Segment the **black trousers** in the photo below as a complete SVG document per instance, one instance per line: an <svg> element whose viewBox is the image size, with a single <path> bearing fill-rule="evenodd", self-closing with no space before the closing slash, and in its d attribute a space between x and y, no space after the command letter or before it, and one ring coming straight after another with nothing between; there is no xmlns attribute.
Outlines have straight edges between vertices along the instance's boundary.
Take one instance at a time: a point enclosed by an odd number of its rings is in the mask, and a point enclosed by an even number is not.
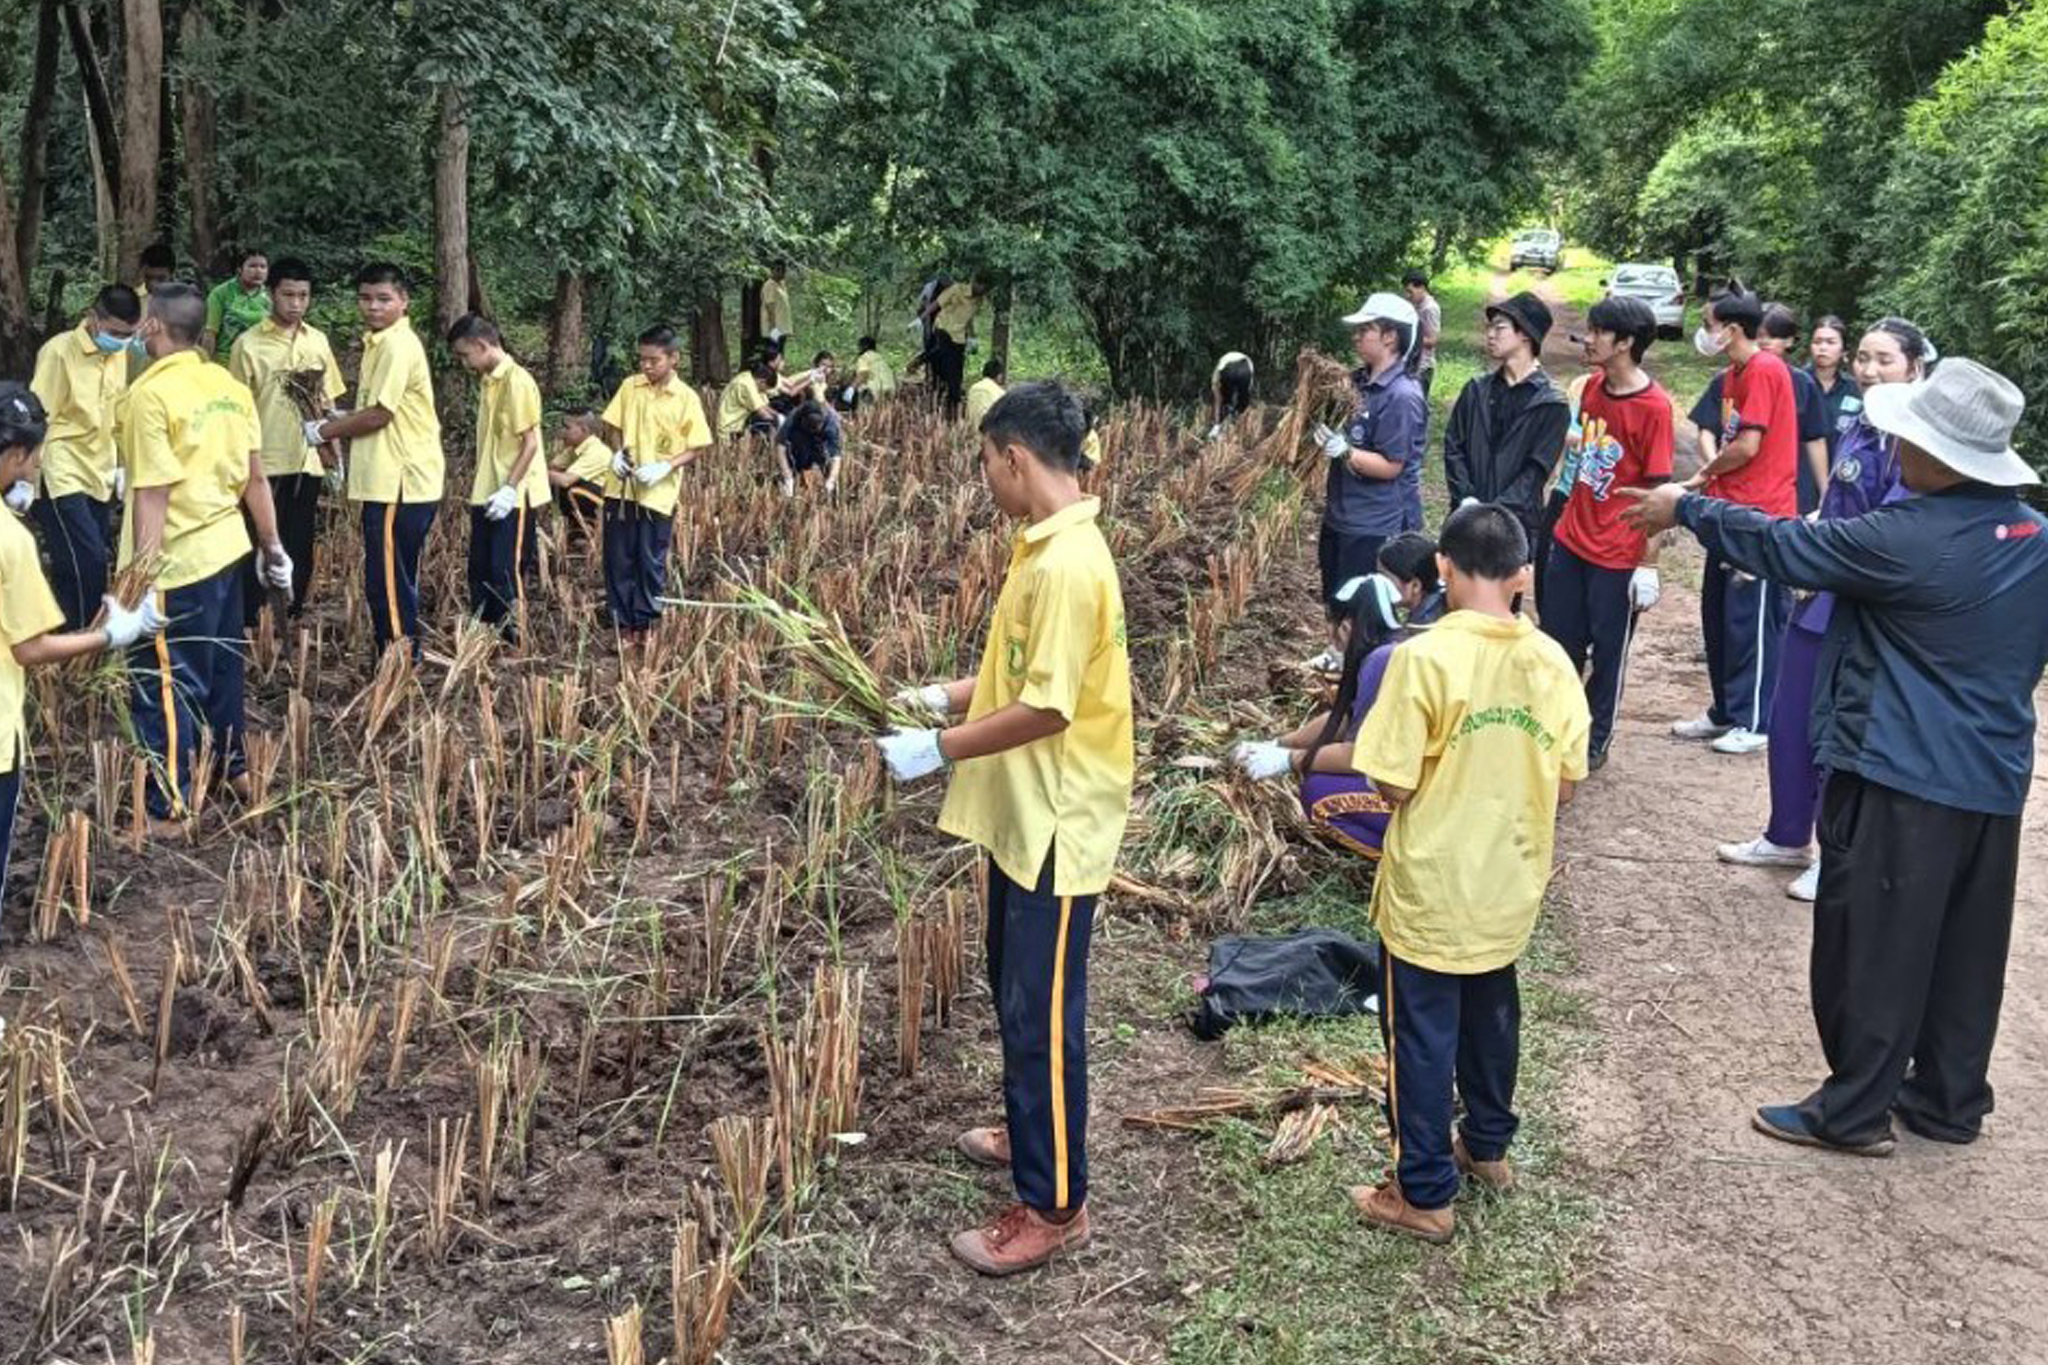
<svg viewBox="0 0 2048 1365"><path fill-rule="evenodd" d="M1614 728L1633 623L1628 591L1632 570L1600 567L1581 558L1563 544L1553 542L1541 600L1541 628L1561 645L1575 668L1585 673L1587 697L1592 719L1589 748L1596 753L1608 748Z"/></svg>
<svg viewBox="0 0 2048 1365"><path fill-rule="evenodd" d="M534 511L522 504L504 519L491 520L482 506L471 506L467 576L471 610L486 623L516 635L518 608L526 598L526 583L536 564Z"/></svg>
<svg viewBox="0 0 2048 1365"><path fill-rule="evenodd" d="M1813 1131L1845 1144L1870 1141L1890 1134L1888 1110L1895 1106L1923 1133L1959 1142L1973 1139L1994 1102L1987 1076L2002 1000L2015 894L2021 817L1974 813L1936 804L1840 770L1827 776L1818 826L1821 859L1810 972L1813 1010L1830 1076L1800 1107Z"/></svg>
<svg viewBox="0 0 2048 1365"><path fill-rule="evenodd" d="M1086 1033L1087 966L1096 896L1055 896L1052 891L1054 862L1050 851L1036 886L1029 888L1011 880L989 859L987 946L989 984L997 1007L1003 1058L1003 1087L1012 1176L1019 1201L1030 1208L1052 1212L1083 1206L1088 1189L1086 1131L1088 1110Z"/></svg>
<svg viewBox="0 0 2048 1365"><path fill-rule="evenodd" d="M673 531L673 518L667 514L653 512L627 499L608 499L605 504L602 555L607 601L614 626L625 633L642 633L651 627L663 611L657 599L666 592L668 557Z"/></svg>
<svg viewBox="0 0 2048 1365"><path fill-rule="evenodd" d="M322 478L302 473L269 477L279 537L293 564L291 604L287 615L295 618L302 615L312 576ZM261 546L246 563L244 572L243 605L245 627L253 630L270 593L259 572ZM253 522L249 523L252 544L257 543Z"/></svg>
<svg viewBox="0 0 2048 1365"><path fill-rule="evenodd" d="M102 502L80 493L40 498L32 506L30 515L42 533L48 561L50 586L64 617L65 630L81 630L99 611L109 583L109 567L113 557L112 524L112 501Z"/></svg>
<svg viewBox="0 0 2048 1365"><path fill-rule="evenodd" d="M928 351L931 373L940 390L945 413L950 418L958 415L962 403L964 383L965 345L943 329L934 329Z"/></svg>
<svg viewBox="0 0 2048 1365"><path fill-rule="evenodd" d="M1323 604L1333 619L1347 615L1347 609L1336 601L1335 594L1349 579L1373 573L1376 568L1378 554L1387 536L1347 531L1324 522L1320 528L1318 540L1318 563Z"/></svg>
<svg viewBox="0 0 2048 1365"><path fill-rule="evenodd" d="M1465 1116L1458 1130L1474 1160L1491 1161L1503 1158L1519 1126L1512 1104L1518 1074L1520 1013L1518 979L1514 965L1476 974L1449 974L1402 961L1384 949L1380 1023L1387 1058L1386 1107L1397 1177L1404 1196L1419 1209L1443 1208L1455 1199L1460 1181L1452 1150L1454 1095L1464 1102Z"/></svg>

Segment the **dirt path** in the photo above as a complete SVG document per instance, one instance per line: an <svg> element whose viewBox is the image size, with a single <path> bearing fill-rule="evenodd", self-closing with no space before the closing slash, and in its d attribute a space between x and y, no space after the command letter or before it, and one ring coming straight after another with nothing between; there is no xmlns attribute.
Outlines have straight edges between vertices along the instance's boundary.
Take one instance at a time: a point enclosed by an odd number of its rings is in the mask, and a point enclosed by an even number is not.
<svg viewBox="0 0 2048 1365"><path fill-rule="evenodd" d="M1567 1087L1567 1105L1593 1186L1614 1210L1603 1267L1562 1316L1566 1360L1731 1365L1784 1360L1909 1365L1944 1360L2000 1365L2048 1360L2048 1190L2030 1168L2048 1144L2048 814L2039 773L2029 815L2003 1027L1992 1070L1999 1106L1977 1145L1957 1150L1901 1134L1897 1155L1888 1162L1799 1152L1753 1134L1747 1123L1756 1104L1799 1099L1824 1073L1808 1005L1809 908L1782 895L1786 875L1718 864L1712 845L1756 834L1766 815L1764 759L1723 757L1668 737L1668 721L1699 710L1705 689L1694 594L1676 589L1643 622L1612 760L1569 811L1561 840L1564 894L1574 909L1580 987L1590 999L1603 1050Z"/></svg>

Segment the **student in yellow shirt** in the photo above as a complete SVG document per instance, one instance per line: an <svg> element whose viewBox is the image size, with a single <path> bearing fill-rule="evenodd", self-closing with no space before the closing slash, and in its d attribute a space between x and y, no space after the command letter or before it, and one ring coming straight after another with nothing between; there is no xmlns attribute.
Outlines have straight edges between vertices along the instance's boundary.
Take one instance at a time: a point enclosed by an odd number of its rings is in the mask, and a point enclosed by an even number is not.
<svg viewBox="0 0 2048 1365"><path fill-rule="evenodd" d="M1108 884L1128 814L1133 777L1132 706L1123 607L1115 565L1097 522L1099 500L1082 495L1077 477L1085 418L1080 403L1058 383L1028 383L1011 390L984 418L980 434L982 470L1000 510L1022 522L975 677L906 691L897 701L929 711L947 728L899 730L877 741L894 778L903 783L954 764L939 828L984 848L989 858L988 957L1003 1046L1006 1125L963 1133L959 1148L978 1164L1010 1167L1018 1201L985 1226L955 1236L953 1254L981 1273L1003 1276L1034 1267L1087 1242L1087 1081L1085 1027L1087 963L1095 901Z"/></svg>
<svg viewBox="0 0 2048 1365"><path fill-rule="evenodd" d="M103 287L78 327L50 338L39 350L30 386L48 417L48 435L42 463L42 495L32 511L48 554L51 582L68 630L78 630L97 612L108 582L113 502L119 495L120 462L115 440L116 409L128 385L128 352L142 314L136 292L122 284Z"/></svg>
<svg viewBox="0 0 2048 1365"><path fill-rule="evenodd" d="M577 534L586 537L596 534L603 517L606 481L610 478L613 452L601 436L601 424L595 409L581 405L566 412L557 439L566 458L546 472L557 507Z"/></svg>
<svg viewBox="0 0 2048 1365"><path fill-rule="evenodd" d="M779 343L792 333L792 314L790 296L786 282L786 262L778 261L771 266L768 278L763 281L760 288L759 311L759 329L762 336Z"/></svg>
<svg viewBox="0 0 2048 1365"><path fill-rule="evenodd" d="M242 603L242 562L251 552L250 524L260 545L264 584L288 592L294 568L278 537L274 508L260 453L261 437L252 394L222 367L205 359L200 351L206 318L204 298L190 285L172 283L153 291L140 334L153 360L123 406L121 444L128 483L120 565L151 564L170 625L165 635L130 651L131 715L137 736L155 760L146 804L157 826L188 817L192 758L205 724L231 787L245 792Z"/></svg>
<svg viewBox="0 0 2048 1365"><path fill-rule="evenodd" d="M774 438L782 419L770 404L769 393L778 389L779 377L769 353L758 354L730 380L721 393L717 408L718 431L720 438L728 443L737 443L749 437Z"/></svg>
<svg viewBox="0 0 2048 1365"><path fill-rule="evenodd" d="M305 320L312 298L311 270L304 260L283 256L269 270L271 314L236 338L229 353L228 370L254 394L262 439L260 450L278 521L280 538L294 566L289 614L295 618L303 612L311 584L324 470L320 451L307 446L303 433L305 413L289 391L288 382L296 373L320 371L319 392L330 411L346 387L328 337ZM266 595L256 575L253 560L244 584L245 623L254 628Z"/></svg>
<svg viewBox="0 0 2048 1365"><path fill-rule="evenodd" d="M939 387L944 414L950 419L959 413L962 401L966 346L984 287L970 281L950 281L933 296L924 309L932 330L925 357L934 381Z"/></svg>
<svg viewBox="0 0 2048 1365"><path fill-rule="evenodd" d="M984 366L981 378L969 388L966 399L965 420L970 429L978 431L982 419L988 411L1005 393L1006 368L1001 358L991 358Z"/></svg>
<svg viewBox="0 0 2048 1365"><path fill-rule="evenodd" d="M603 555L608 605L614 625L630 643L637 643L662 613L658 598L666 593L668 556L680 486L679 470L713 441L699 395L677 374L678 338L673 328L661 323L641 333L638 345L639 373L623 382L602 414L608 437L615 445L611 487L604 510Z"/></svg>
<svg viewBox="0 0 2048 1365"><path fill-rule="evenodd" d="M358 307L367 329L353 412L305 423L306 442L314 447L347 440L347 497L360 504L365 563L365 588L377 647L380 652L401 637L409 641L415 659L420 651L418 596L420 558L444 491L445 459L426 350L407 317L411 294L405 272L395 264L379 261L360 268L356 278Z"/></svg>
<svg viewBox="0 0 2048 1365"><path fill-rule="evenodd" d="M59 634L64 619L43 575L35 539L14 515L0 511L0 646L0 756L0 884L5 881L26 746L24 719L26 669L99 652L128 648L141 638L161 632L165 624L153 590L131 611L108 596L103 624L88 630ZM0 489L7 490L9 507L34 495L48 423L42 405L31 391L18 384L0 383Z"/></svg>
<svg viewBox="0 0 2048 1365"><path fill-rule="evenodd" d="M842 396L844 406L849 413L857 413L861 407L885 400L894 394L898 383L893 368L880 350L875 336L863 336L858 341L852 379Z"/></svg>
<svg viewBox="0 0 2048 1365"><path fill-rule="evenodd" d="M472 485L468 580L472 611L486 623L515 634L536 557L533 519L550 498L545 464L540 457L542 404L538 382L506 350L497 324L475 314L466 314L451 326L447 341L456 358L481 380L476 429L476 468Z"/></svg>
<svg viewBox="0 0 2048 1365"><path fill-rule="evenodd" d="M1387 1101L1396 1169L1378 1188L1356 1187L1350 1196L1369 1224L1437 1243L1451 1239L1461 1173L1498 1191L1513 1182L1506 1155L1518 1123L1512 1105L1519 1050L1519 1000L1515 963L1530 937L1551 875L1556 807L1587 771L1590 716L1582 683L1560 646L1512 609L1531 579L1528 538L1518 518L1497 504L1472 504L1453 512L1440 531L1438 564L1452 611L1390 655L1377 698L1359 730L1351 761L1394 809L1373 894L1372 917L1382 941L1381 1022L1387 1057ZM1465 1118L1453 1136L1453 1090L1464 1102Z"/></svg>

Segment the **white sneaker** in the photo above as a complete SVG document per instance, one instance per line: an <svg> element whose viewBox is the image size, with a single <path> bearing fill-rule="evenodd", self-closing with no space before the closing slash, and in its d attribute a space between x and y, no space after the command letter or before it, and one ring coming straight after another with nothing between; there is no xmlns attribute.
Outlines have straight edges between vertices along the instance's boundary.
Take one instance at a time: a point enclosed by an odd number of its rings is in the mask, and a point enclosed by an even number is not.
<svg viewBox="0 0 2048 1365"><path fill-rule="evenodd" d="M1786 893L1790 898L1809 903L1815 902L1817 898L1819 863L1816 859L1804 872L1787 886Z"/></svg>
<svg viewBox="0 0 2048 1365"><path fill-rule="evenodd" d="M1340 670L1343 662L1342 655L1332 648L1330 648L1306 661L1306 667L1319 672L1334 673Z"/></svg>
<svg viewBox="0 0 2048 1365"><path fill-rule="evenodd" d="M1736 726L1712 741L1709 746L1714 752L1732 755L1747 755L1765 750L1768 745L1768 735Z"/></svg>
<svg viewBox="0 0 2048 1365"><path fill-rule="evenodd" d="M1367 996L1363 1003L1364 1012L1376 1016L1380 1013L1380 996L1375 993Z"/></svg>
<svg viewBox="0 0 2048 1365"><path fill-rule="evenodd" d="M1678 738L1690 740L1713 740L1729 732L1733 727L1715 722L1705 712L1697 716L1675 722L1671 726L1671 733Z"/></svg>
<svg viewBox="0 0 2048 1365"><path fill-rule="evenodd" d="M1813 860L1805 849L1780 846L1761 836L1750 841L1717 845L1716 854L1721 861L1742 866L1806 868L1812 865Z"/></svg>

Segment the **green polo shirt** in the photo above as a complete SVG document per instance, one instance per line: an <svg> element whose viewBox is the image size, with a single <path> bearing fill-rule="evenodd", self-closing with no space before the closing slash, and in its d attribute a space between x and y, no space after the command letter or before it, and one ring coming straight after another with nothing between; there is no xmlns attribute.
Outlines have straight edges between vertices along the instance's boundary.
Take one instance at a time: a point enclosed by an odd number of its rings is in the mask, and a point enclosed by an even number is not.
<svg viewBox="0 0 2048 1365"><path fill-rule="evenodd" d="M271 312L271 300L266 287L244 292L237 278L232 277L211 290L206 297L206 329L214 334L216 359L225 365L235 340L245 331L266 319Z"/></svg>

